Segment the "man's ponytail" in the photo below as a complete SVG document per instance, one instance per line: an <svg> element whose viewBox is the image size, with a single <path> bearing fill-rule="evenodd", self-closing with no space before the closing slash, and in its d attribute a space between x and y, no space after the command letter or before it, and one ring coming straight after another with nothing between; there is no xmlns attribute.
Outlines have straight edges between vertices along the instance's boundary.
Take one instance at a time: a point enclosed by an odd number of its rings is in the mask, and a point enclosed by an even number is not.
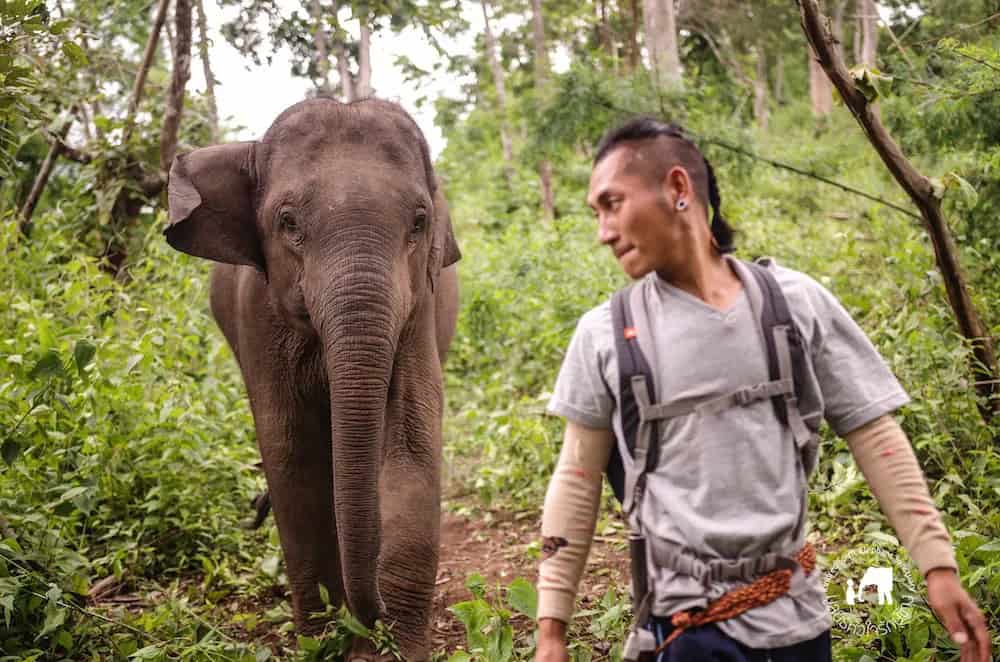
<svg viewBox="0 0 1000 662"><path fill-rule="evenodd" d="M730 253L734 251L733 231L721 213L721 198L713 168L706 158L705 165L707 170L709 203L712 211L711 222L711 232L720 253Z"/></svg>

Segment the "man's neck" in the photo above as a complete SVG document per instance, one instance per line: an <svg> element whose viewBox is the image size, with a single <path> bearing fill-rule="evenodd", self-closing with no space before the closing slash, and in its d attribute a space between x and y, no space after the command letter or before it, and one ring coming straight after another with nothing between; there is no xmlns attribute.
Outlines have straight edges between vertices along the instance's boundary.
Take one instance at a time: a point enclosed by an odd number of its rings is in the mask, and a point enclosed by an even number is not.
<svg viewBox="0 0 1000 662"><path fill-rule="evenodd" d="M694 250L688 254L692 256L686 263L668 272L663 270L656 272L659 276L672 285L696 297L712 307L721 310L726 310L732 306L742 289L742 284L723 255L710 246L707 250Z"/></svg>

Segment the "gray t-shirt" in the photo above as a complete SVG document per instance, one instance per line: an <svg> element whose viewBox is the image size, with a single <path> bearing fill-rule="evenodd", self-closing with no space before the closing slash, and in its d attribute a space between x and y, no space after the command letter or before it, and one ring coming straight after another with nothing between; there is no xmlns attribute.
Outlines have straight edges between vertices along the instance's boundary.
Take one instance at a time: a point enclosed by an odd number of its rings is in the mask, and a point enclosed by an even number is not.
<svg viewBox="0 0 1000 662"><path fill-rule="evenodd" d="M771 400L761 400L744 407L733 407L711 415L691 414L661 422L659 461L647 477L647 487L639 516L651 546L659 540L684 546L702 559L756 557L771 551L791 555L805 542L808 476L791 430L776 418ZM746 288L727 311L718 310L651 273L639 282L654 338L642 345L655 376L658 403L672 404L726 395L741 387L769 381L766 352L753 310L759 301L757 288ZM774 272L811 357L811 368L799 408L805 417L823 416L837 434L845 434L909 402L907 395L866 336L831 293L803 273L776 266ZM613 428L619 441L623 437L617 403L619 382L609 301L582 316L565 357L548 411L588 427ZM819 570L794 584L790 592L771 603L717 624L728 635L753 648L785 647L817 636L832 625ZM651 613L665 616L682 609L703 606L741 583L724 581L706 588L692 577L650 564L649 575L655 595ZM622 458L630 470L628 452Z"/></svg>

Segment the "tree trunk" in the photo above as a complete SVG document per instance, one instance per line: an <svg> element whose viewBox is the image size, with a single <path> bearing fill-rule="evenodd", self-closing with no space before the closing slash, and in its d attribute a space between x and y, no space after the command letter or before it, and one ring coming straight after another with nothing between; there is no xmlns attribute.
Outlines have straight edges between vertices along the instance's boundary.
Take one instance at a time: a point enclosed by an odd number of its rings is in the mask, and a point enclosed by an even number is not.
<svg viewBox="0 0 1000 662"><path fill-rule="evenodd" d="M629 71L633 72L638 68L640 59L640 52L638 42L639 20L639 8L638 4L639 0L628 0L631 14L631 19L628 23L628 59Z"/></svg>
<svg viewBox="0 0 1000 662"><path fill-rule="evenodd" d="M836 46L838 54L842 57L844 56L844 48L843 44L844 30L844 15L848 4L848 0L837 0L834 7L833 25L832 23L833 34L837 42Z"/></svg>
<svg viewBox="0 0 1000 662"><path fill-rule="evenodd" d="M323 96L331 94L329 75L330 68L328 46L328 36L324 26L324 20L323 11L319 0L312 0L310 4L310 14L315 26L313 35L315 52L314 53L317 76L319 80L317 87L317 93Z"/></svg>
<svg viewBox="0 0 1000 662"><path fill-rule="evenodd" d="M130 138L134 123L134 118L141 100L148 72L155 54L160 34L166 19L167 10L170 0L159 0L157 10L145 48L143 58L138 71L130 98L123 133L122 144L127 144Z"/></svg>
<svg viewBox="0 0 1000 662"><path fill-rule="evenodd" d="M824 118L832 112L833 104L833 89L829 79L817 59L814 51L810 45L808 48L810 96L813 116L817 118Z"/></svg>
<svg viewBox="0 0 1000 662"><path fill-rule="evenodd" d="M332 39L332 43L337 65L341 92L344 102L350 103L356 99L355 85L354 78L351 72L346 48L343 39L343 31L339 24L339 6L337 0L333 0L331 9L335 17L337 17L337 30Z"/></svg>
<svg viewBox="0 0 1000 662"><path fill-rule="evenodd" d="M486 51L492 74L497 100L497 109L500 119L500 137L504 164L503 169L504 175L509 191L513 190L513 163L512 146L506 112L506 101L504 73L496 51L496 42L490 26L488 7L488 0L481 0L484 22L484 32Z"/></svg>
<svg viewBox="0 0 1000 662"><path fill-rule="evenodd" d="M541 163L539 168L540 176L540 185L543 213L543 217L545 221L550 222L554 219L555 214L554 201L554 195L552 179L552 166L550 161L546 158Z"/></svg>
<svg viewBox="0 0 1000 662"><path fill-rule="evenodd" d="M370 27L368 23L369 17L365 15L361 17L359 48L359 56L358 60L359 68L355 89L355 94L357 98L366 98L372 96L373 92L371 84L370 37Z"/></svg>
<svg viewBox="0 0 1000 662"><path fill-rule="evenodd" d="M865 67L873 68L877 66L878 21L879 17L877 6L874 0L860 0L862 35L861 57L860 61Z"/></svg>
<svg viewBox="0 0 1000 662"><path fill-rule="evenodd" d="M767 61L766 52L762 44L758 44L755 49L756 63L756 75L754 81L754 116L759 128L765 132L768 128L769 118L768 95Z"/></svg>
<svg viewBox="0 0 1000 662"><path fill-rule="evenodd" d="M160 166L162 178L166 178L177 149L179 128L183 110L186 85L190 77L191 46L192 40L192 25L191 0L176 0L175 7L176 35L172 76L160 137Z"/></svg>
<svg viewBox="0 0 1000 662"><path fill-rule="evenodd" d="M549 70L548 57L545 40L544 21L541 0L532 0L533 24L534 62L535 83L536 89L542 89L548 77Z"/></svg>
<svg viewBox="0 0 1000 662"><path fill-rule="evenodd" d="M540 104L545 95L548 77L548 60L544 32L544 23L541 0L532 0L535 60L535 83L536 91ZM543 219L550 222L554 219L554 198L552 186L552 168L548 158L544 157L539 165L540 184Z"/></svg>
<svg viewBox="0 0 1000 662"><path fill-rule="evenodd" d="M776 54L773 85L773 95L775 103L780 105L784 105L784 65L782 52L779 50Z"/></svg>
<svg viewBox="0 0 1000 662"><path fill-rule="evenodd" d="M679 56L676 21L673 0L644 0L644 9L646 40L655 80L660 87L677 90L682 88L682 76Z"/></svg>
<svg viewBox="0 0 1000 662"><path fill-rule="evenodd" d="M167 48L167 53L171 62L174 60L175 54L174 55L175 47L175 36L171 24L175 22L175 17L168 11L164 26L167 36L166 42Z"/></svg>
<svg viewBox="0 0 1000 662"><path fill-rule="evenodd" d="M73 122L73 110L70 114L57 135L53 137L49 150L37 174L30 191L20 211L19 229L25 237L29 237L32 229L32 216L52 173L56 161L64 148L64 141Z"/></svg>
<svg viewBox="0 0 1000 662"><path fill-rule="evenodd" d="M862 37L863 27L862 22L863 6L862 8L863 0L854 0L855 5L855 16L853 36L853 57L854 64L858 64L862 62Z"/></svg>
<svg viewBox="0 0 1000 662"><path fill-rule="evenodd" d="M195 0L196 4L199 35L199 50L203 68L203 72L206 84L206 97L209 108L209 117L212 142L217 143L221 141L215 86L215 78L212 71L209 53L209 42L206 16L204 9L204 0Z"/></svg>
<svg viewBox="0 0 1000 662"><path fill-rule="evenodd" d="M608 14L607 0L597 0L596 5L598 24L598 39L600 48L609 55L614 56L614 51L611 36Z"/></svg>
<svg viewBox="0 0 1000 662"><path fill-rule="evenodd" d="M979 410L988 423L994 414L1000 414L1000 382L993 342L969 296L951 232L941 212L940 201L935 195L931 181L912 166L888 132L862 92L858 90L842 59L837 52L825 18L821 14L816 0L799 0L802 26L824 70L838 90L845 104L862 127L871 143L893 176L919 209L934 249L936 262L942 276L946 292L961 333L972 347L971 369L976 390L984 400Z"/></svg>

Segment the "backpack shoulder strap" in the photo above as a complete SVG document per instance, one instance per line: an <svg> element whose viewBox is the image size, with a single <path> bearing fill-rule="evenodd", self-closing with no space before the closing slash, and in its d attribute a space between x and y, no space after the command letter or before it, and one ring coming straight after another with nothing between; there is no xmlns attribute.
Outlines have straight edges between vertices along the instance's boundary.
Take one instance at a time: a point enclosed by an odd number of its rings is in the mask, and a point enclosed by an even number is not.
<svg viewBox="0 0 1000 662"><path fill-rule="evenodd" d="M773 261L769 258L761 258L753 262L745 262L761 292L760 324L766 347L769 373L772 380L791 379L794 386L792 394L773 396L772 400L777 418L784 424L790 426L797 442L803 446L812 436L801 416L798 406L798 394L802 384L803 369L807 360L802 340L792 317L787 301L773 272Z"/></svg>
<svg viewBox="0 0 1000 662"><path fill-rule="evenodd" d="M653 375L639 344L630 300L634 284L616 292L611 299L612 323L619 377L619 405L624 445L630 454L634 453L640 421L640 410L633 391L633 377L644 376L650 398L655 399ZM625 474L623 461L617 443L612 451L606 474L614 492L620 502L624 502ZM647 466L656 462L654 447L647 456Z"/></svg>

